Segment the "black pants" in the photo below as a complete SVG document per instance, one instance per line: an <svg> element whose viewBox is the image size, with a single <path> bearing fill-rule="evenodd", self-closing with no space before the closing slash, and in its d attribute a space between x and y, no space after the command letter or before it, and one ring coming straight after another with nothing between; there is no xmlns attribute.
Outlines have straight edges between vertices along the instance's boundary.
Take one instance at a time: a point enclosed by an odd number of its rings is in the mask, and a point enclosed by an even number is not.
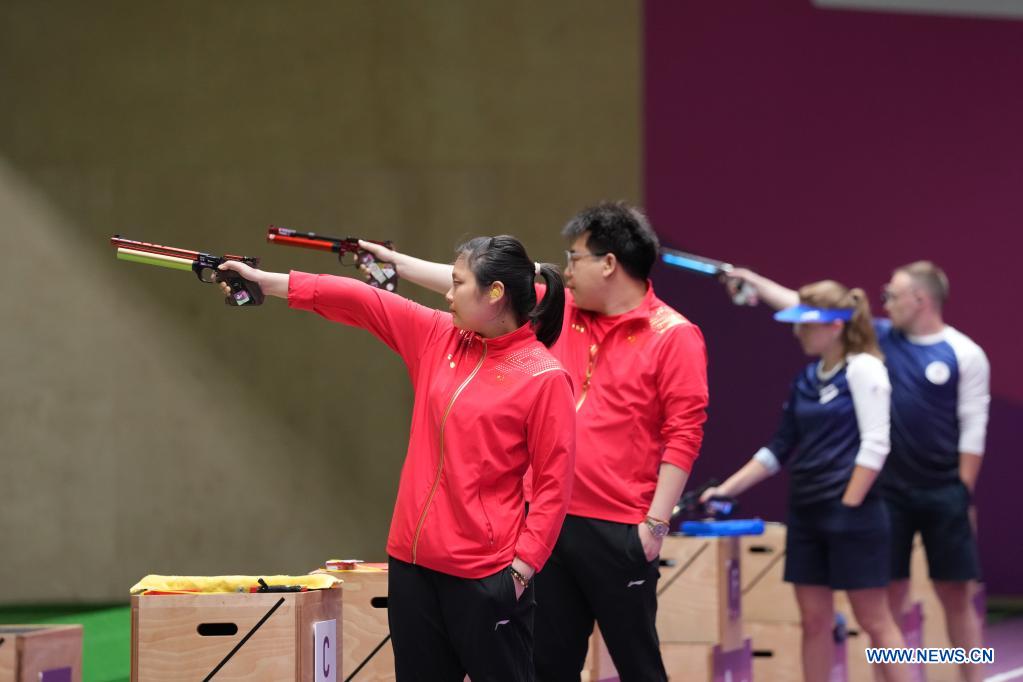
<svg viewBox="0 0 1023 682"><path fill-rule="evenodd" d="M462 682L467 673L474 682L531 682L534 678L532 661L533 647L533 613L535 605L532 584L517 601L513 579L509 570L505 569L482 579L463 579L397 560L392 557L389 561L388 594L388 619L394 653L397 682Z"/></svg>
<svg viewBox="0 0 1023 682"><path fill-rule="evenodd" d="M532 583L536 590L535 661L538 681L547 682L566 682L580 679L594 622L598 624L622 682L663 681L667 679L660 653L656 627L658 560L646 561L636 525L567 516L551 558Z"/></svg>

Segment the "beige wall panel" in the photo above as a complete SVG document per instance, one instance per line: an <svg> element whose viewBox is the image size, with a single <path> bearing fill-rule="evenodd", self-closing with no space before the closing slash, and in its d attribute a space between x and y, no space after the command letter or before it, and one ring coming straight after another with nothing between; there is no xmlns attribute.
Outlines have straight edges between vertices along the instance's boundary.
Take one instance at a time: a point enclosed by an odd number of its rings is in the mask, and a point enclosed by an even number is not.
<svg viewBox="0 0 1023 682"><path fill-rule="evenodd" d="M560 226L578 207L602 198L640 199L640 12L638 2L207 2L147 3L8 0L0 4L0 244L6 257L0 311L0 602L125 600L128 587L144 573L286 572L306 569L333 555L381 559L406 438L412 394L401 361L366 333L333 325L270 300L262 309L228 310L212 290L184 273L118 262L105 240L114 232L180 247L263 256L267 268L341 272L329 256L264 244L267 223L393 239L406 251L446 260L461 237L511 232L524 238L534 258L561 261ZM441 305L440 297L404 286L402 291L429 305Z"/></svg>

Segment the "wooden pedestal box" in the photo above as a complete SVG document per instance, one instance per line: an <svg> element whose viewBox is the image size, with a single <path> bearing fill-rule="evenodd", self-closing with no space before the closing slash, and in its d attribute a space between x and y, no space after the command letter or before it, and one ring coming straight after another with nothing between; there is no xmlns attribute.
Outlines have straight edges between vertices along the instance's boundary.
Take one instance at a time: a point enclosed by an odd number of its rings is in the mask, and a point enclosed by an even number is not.
<svg viewBox="0 0 1023 682"><path fill-rule="evenodd" d="M753 648L753 672L755 679L776 682L802 682L801 655L801 628L798 623L780 622L746 622L746 629L751 639Z"/></svg>
<svg viewBox="0 0 1023 682"><path fill-rule="evenodd" d="M701 643L666 643L661 646L662 659L669 680L683 680L687 682L711 682L713 671L713 656L716 645Z"/></svg>
<svg viewBox="0 0 1023 682"><path fill-rule="evenodd" d="M319 679L336 679L341 658L337 643L342 633L342 590L336 588L304 592L264 593L168 594L132 596L132 680L146 682L193 680L294 680L304 682Z"/></svg>
<svg viewBox="0 0 1023 682"><path fill-rule="evenodd" d="M740 539L741 570L743 602L743 618L747 621L775 621L799 623L800 617L792 585L783 581L785 554L786 526L779 523L766 523L764 535L758 536L747 536Z"/></svg>
<svg viewBox="0 0 1023 682"><path fill-rule="evenodd" d="M668 679L672 681L689 682L752 682L752 653L750 640L746 639L742 647L731 651L722 650L721 646L702 643L665 643L660 647Z"/></svg>
<svg viewBox="0 0 1023 682"><path fill-rule="evenodd" d="M768 680L772 682L803 682L801 653L802 629L799 623L776 622L746 622L746 628L752 642L753 674L755 680ZM845 642L835 643L835 659L828 682L874 682L869 673L865 678L859 671L867 666L850 666L849 651L856 651L863 657L861 641L866 635L852 634Z"/></svg>
<svg viewBox="0 0 1023 682"><path fill-rule="evenodd" d="M722 682L727 679L733 682L750 682L752 674L752 650L750 640L746 639L742 647L726 652L719 645L706 643L661 643L661 653L668 679L689 682ZM595 629L588 658L581 678L582 682L619 682L619 677L598 630Z"/></svg>
<svg viewBox="0 0 1023 682"><path fill-rule="evenodd" d="M83 630L81 625L1 625L0 630L0 682L81 682L82 638Z"/></svg>
<svg viewBox="0 0 1023 682"><path fill-rule="evenodd" d="M697 643L720 644L724 651L739 649L743 644L742 613L740 586L739 537L690 537L673 535L665 538L661 553L661 575L658 584L658 605L657 630L662 643Z"/></svg>
<svg viewBox="0 0 1023 682"><path fill-rule="evenodd" d="M387 563L362 563L349 570L325 571L330 575L341 579L344 596L343 674L342 679L354 682L374 682L395 679L393 651L390 640L387 607L388 581Z"/></svg>

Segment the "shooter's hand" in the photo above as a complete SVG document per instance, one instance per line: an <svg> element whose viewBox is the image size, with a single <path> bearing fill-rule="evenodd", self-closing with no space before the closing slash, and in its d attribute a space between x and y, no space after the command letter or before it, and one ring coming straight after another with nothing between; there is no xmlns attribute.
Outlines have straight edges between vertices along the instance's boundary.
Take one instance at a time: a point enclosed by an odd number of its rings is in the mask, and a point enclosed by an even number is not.
<svg viewBox="0 0 1023 682"><path fill-rule="evenodd" d="M451 286L452 268L450 264L437 263L420 259L387 247L360 239L358 241L359 247L369 253L379 263L392 263L396 275L402 279L444 295ZM373 276L366 267L360 265L360 271L367 277Z"/></svg>
<svg viewBox="0 0 1023 682"><path fill-rule="evenodd" d="M756 306L759 302L754 282L758 277L753 271L743 268L732 268L728 273L721 276L727 290L732 300L738 304Z"/></svg>
<svg viewBox="0 0 1023 682"><path fill-rule="evenodd" d="M528 581L534 577L535 571L531 566L516 556L513 561L511 567L520 574ZM518 580L513 578L513 585L515 590L516 602L521 598L526 588L519 583Z"/></svg>
<svg viewBox="0 0 1023 682"><path fill-rule="evenodd" d="M699 501L704 504L709 500L714 497L719 497L724 496L722 492L721 494L720 487L716 486L707 488L701 495Z"/></svg>
<svg viewBox="0 0 1023 682"><path fill-rule="evenodd" d="M664 541L663 537L658 538L654 536L644 521L638 524L638 533L647 563L653 561L660 553Z"/></svg>
<svg viewBox="0 0 1023 682"><path fill-rule="evenodd" d="M272 273L257 269L239 261L229 260L219 265L219 270L234 271L247 280L257 283L265 295L270 295L287 299L289 275L281 273ZM230 288L226 283L221 281L218 285L225 295L230 295Z"/></svg>
<svg viewBox="0 0 1023 682"><path fill-rule="evenodd" d="M385 246L368 241L360 239L358 241L359 247L372 255L377 262L389 263L393 263L399 276L404 276L398 265L400 258L400 254L396 251ZM361 272L368 275L370 270L365 266L360 264L359 268Z"/></svg>

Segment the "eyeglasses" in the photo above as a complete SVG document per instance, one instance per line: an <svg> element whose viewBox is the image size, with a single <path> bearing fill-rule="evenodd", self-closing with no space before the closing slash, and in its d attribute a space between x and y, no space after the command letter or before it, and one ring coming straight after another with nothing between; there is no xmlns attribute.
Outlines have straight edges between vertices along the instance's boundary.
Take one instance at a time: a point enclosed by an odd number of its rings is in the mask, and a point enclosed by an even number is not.
<svg viewBox="0 0 1023 682"><path fill-rule="evenodd" d="M901 296L901 292L894 292L891 288L887 287L883 287L881 293L881 298L882 304L897 300Z"/></svg>
<svg viewBox="0 0 1023 682"><path fill-rule="evenodd" d="M588 257L592 257L599 258L607 255L607 252L599 253L577 253L571 250L565 250L566 264L569 266L582 259Z"/></svg>

